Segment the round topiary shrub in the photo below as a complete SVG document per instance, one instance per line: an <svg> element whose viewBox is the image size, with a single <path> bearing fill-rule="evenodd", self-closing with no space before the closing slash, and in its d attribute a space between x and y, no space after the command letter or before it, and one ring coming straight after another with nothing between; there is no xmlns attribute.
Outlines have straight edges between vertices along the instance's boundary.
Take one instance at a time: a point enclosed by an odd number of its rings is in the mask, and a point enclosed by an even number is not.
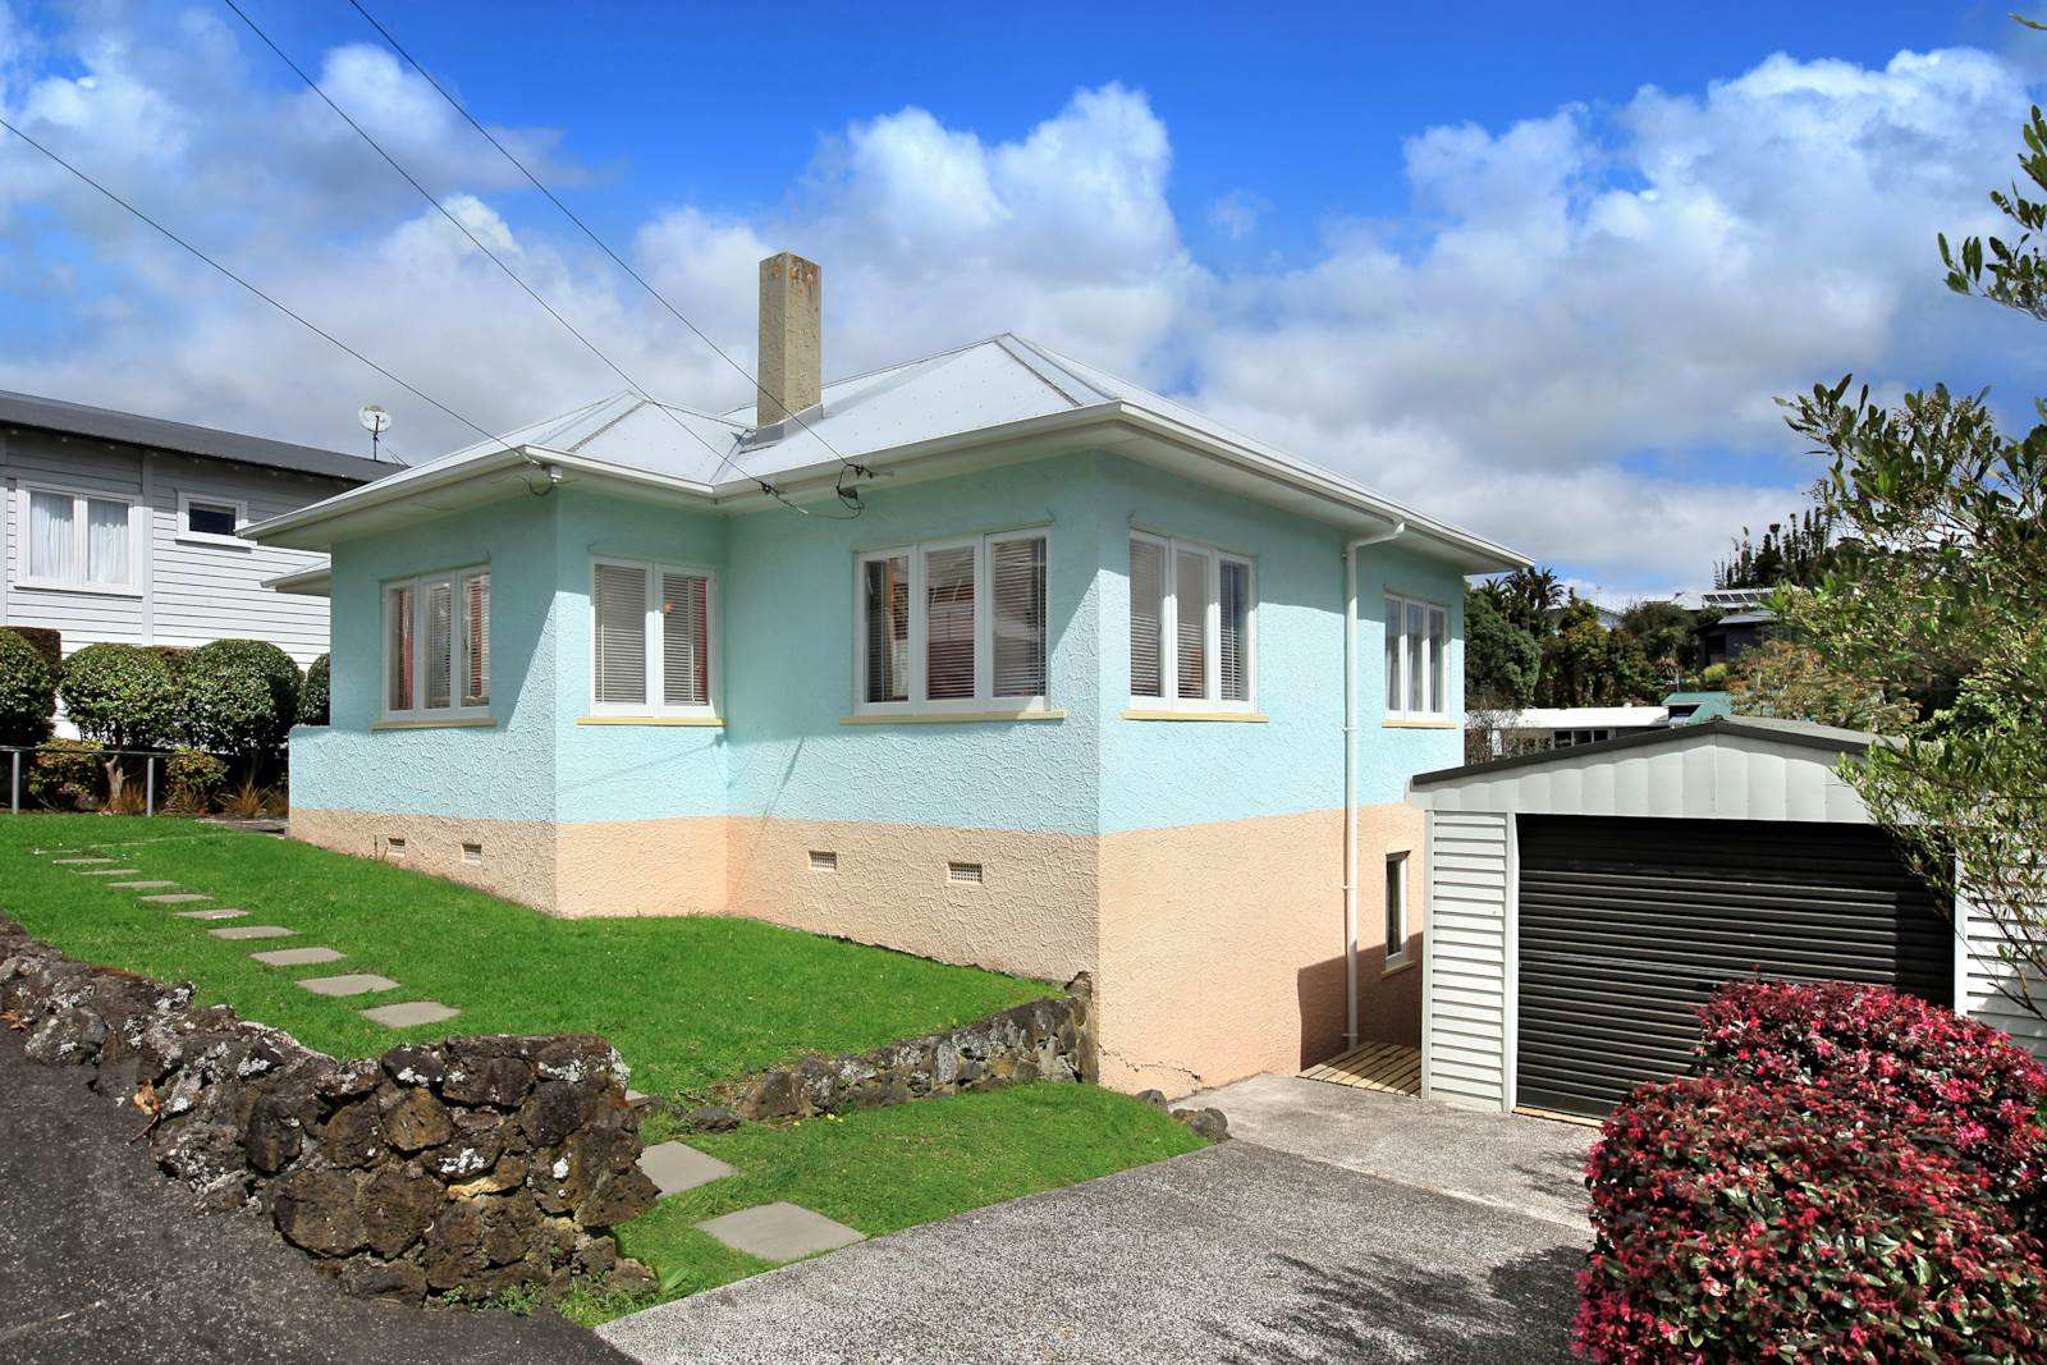
<svg viewBox="0 0 2047 1365"><path fill-rule="evenodd" d="M179 749L171 755L165 765L168 791L167 808L183 813L202 813L213 809L225 790L229 774L226 762L211 754L189 749Z"/></svg>
<svg viewBox="0 0 2047 1365"><path fill-rule="evenodd" d="M1644 1087L1610 1118L1587 1166L1594 1239L1572 1334L1577 1351L1597 1362L2040 1360L2047 1349L2047 1265L2039 1242L2019 1228L2007 1209L1985 1198L1979 1173L1897 1135L1883 1118L1825 1091L1704 1076Z"/></svg>
<svg viewBox="0 0 2047 1365"><path fill-rule="evenodd" d="M323 726L330 724L330 655L324 653L315 659L309 667L301 690L297 720L300 725Z"/></svg>
<svg viewBox="0 0 2047 1365"><path fill-rule="evenodd" d="M144 647L104 642L80 649L66 661L58 689L69 717L83 735L111 748L159 748L168 744L177 729L178 709L171 669L160 655Z"/></svg>
<svg viewBox="0 0 2047 1365"><path fill-rule="evenodd" d="M14 630L0 628L0 745L30 747L41 743L51 735L55 705L57 673L43 653Z"/></svg>
<svg viewBox="0 0 2047 1365"><path fill-rule="evenodd" d="M247 756L271 753L281 746L297 715L301 680L297 666L278 646L264 641L233 639L215 641L189 652L175 682L180 705L180 736L187 745L220 754Z"/></svg>
<svg viewBox="0 0 2047 1365"><path fill-rule="evenodd" d="M1694 1051L1701 1070L1738 1079L1813 1086L1859 1104L1917 1140L1939 1146L1981 1170L1996 1198L2025 1207L2047 1201L2047 1069L2000 1030L1895 990L1843 982L1797 983L1742 981L1723 986L1701 1011L1701 1038Z"/></svg>

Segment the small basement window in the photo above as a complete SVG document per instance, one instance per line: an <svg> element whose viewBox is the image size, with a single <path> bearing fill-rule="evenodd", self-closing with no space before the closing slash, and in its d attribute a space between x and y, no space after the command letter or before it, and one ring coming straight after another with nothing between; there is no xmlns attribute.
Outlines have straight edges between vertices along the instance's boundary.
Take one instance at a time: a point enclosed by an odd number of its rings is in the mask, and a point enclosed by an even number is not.
<svg viewBox="0 0 2047 1365"><path fill-rule="evenodd" d="M464 863L479 864L483 861L483 850L480 843L466 842L462 844L462 855Z"/></svg>
<svg viewBox="0 0 2047 1365"><path fill-rule="evenodd" d="M955 862L948 862L948 881L955 883L978 885L984 883L983 866L977 862Z"/></svg>
<svg viewBox="0 0 2047 1365"><path fill-rule="evenodd" d="M407 845L406 838L398 836L388 836L386 842L386 850L393 858L401 858L405 856Z"/></svg>
<svg viewBox="0 0 2047 1365"><path fill-rule="evenodd" d="M835 851L812 850L809 854L810 869L815 872L837 872L838 862Z"/></svg>
<svg viewBox="0 0 2047 1365"><path fill-rule="evenodd" d="M1385 902L1385 964L1388 969L1404 965L1408 958L1409 921L1408 910L1408 876L1409 854L1403 852L1388 856L1386 861Z"/></svg>

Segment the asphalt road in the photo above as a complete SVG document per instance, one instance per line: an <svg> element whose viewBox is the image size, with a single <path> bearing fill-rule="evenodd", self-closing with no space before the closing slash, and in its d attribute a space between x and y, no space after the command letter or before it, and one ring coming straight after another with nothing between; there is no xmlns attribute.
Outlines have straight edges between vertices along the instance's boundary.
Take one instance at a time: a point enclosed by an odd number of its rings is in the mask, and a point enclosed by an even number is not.
<svg viewBox="0 0 2047 1365"><path fill-rule="evenodd" d="M31 1064L21 1052L19 1035L0 1028L0 1360L13 1365L154 1362L373 1362L377 1365L548 1362L621 1362L625 1359L593 1335L558 1318L400 1306L346 1298L257 1217L195 1214L180 1187L150 1168L144 1147L130 1140L140 1118L86 1091L78 1071Z"/></svg>

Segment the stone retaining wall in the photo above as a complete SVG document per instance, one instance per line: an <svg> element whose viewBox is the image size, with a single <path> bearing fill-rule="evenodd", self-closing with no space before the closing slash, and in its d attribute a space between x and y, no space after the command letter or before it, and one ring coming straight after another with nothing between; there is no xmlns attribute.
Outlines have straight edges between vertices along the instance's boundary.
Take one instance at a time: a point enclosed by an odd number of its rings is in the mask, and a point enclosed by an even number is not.
<svg viewBox="0 0 2047 1365"><path fill-rule="evenodd" d="M886 1045L863 1053L809 1058L715 1087L716 1106L698 1112L700 1122L714 1122L719 1108L747 1120L799 1118L895 1104L930 1097L984 1090L1037 1080L1094 1082L1098 1076L1091 978L1084 972L1068 985L1066 994L1025 1004L949 1031Z"/></svg>
<svg viewBox="0 0 2047 1365"><path fill-rule="evenodd" d="M477 1298L516 1288L561 1290L579 1278L607 1290L652 1287L646 1268L620 1257L608 1229L652 1207L658 1192L636 1164L641 1150L636 1118L623 1098L626 1068L611 1045L596 1037L478 1037L394 1048L380 1058L338 1061L222 1007L193 1008L192 989L72 961L0 918L0 1021L26 1034L26 1051L37 1062L87 1068L93 1091L131 1110L153 1161L216 1209L251 1208L267 1213L281 1234L353 1293L418 1300L431 1293Z"/></svg>

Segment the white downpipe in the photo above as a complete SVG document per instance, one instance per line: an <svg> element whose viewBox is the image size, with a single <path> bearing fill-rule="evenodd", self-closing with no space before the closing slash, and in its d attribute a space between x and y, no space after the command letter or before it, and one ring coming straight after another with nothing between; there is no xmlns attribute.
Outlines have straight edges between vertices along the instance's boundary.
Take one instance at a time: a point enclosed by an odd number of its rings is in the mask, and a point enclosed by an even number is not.
<svg viewBox="0 0 2047 1365"><path fill-rule="evenodd" d="M1357 715L1358 550L1391 541L1404 534L1408 524L1400 519L1385 533L1351 540L1345 550L1344 697L1344 888L1346 1004L1346 1051L1358 1045L1358 1013L1359 1007L1357 957L1358 938Z"/></svg>

